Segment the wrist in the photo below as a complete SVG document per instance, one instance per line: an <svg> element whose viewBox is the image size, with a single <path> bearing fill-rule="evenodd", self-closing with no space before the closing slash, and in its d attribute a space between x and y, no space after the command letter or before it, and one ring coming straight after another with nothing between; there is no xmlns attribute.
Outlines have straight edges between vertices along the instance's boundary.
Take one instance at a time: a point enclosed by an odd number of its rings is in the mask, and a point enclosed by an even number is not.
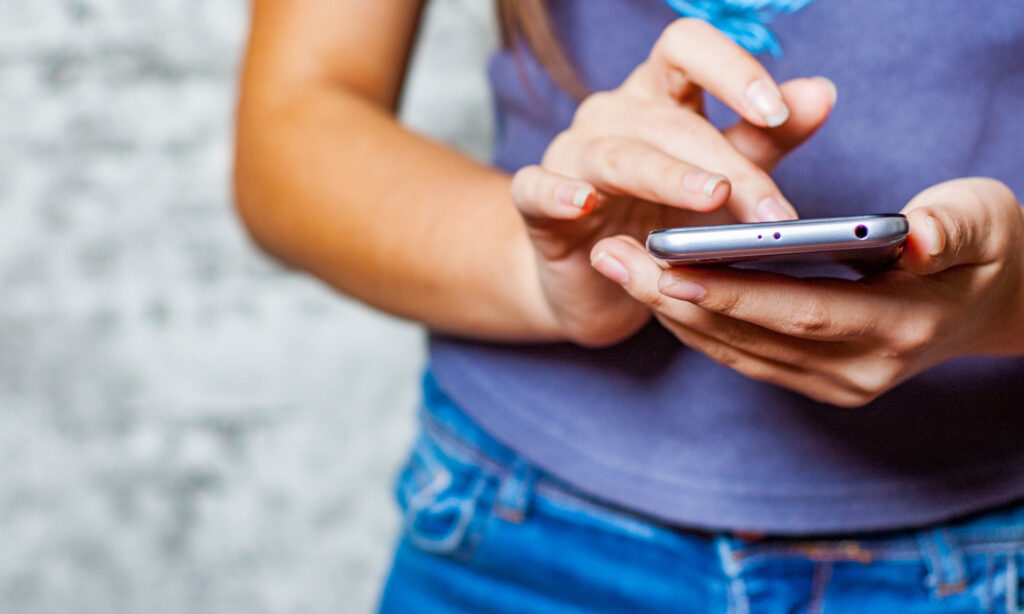
<svg viewBox="0 0 1024 614"><path fill-rule="evenodd" d="M518 233L512 245L512 255L511 280L514 298L518 303L518 308L530 332L529 337L535 341L570 341L572 336L564 327L545 290L541 279L537 253L524 228L522 232Z"/></svg>

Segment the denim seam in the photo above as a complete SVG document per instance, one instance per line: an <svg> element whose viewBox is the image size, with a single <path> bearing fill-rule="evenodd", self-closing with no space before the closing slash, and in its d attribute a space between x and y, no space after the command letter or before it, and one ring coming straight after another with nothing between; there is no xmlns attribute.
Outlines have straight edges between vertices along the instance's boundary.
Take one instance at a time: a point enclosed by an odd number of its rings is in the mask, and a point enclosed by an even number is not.
<svg viewBox="0 0 1024 614"><path fill-rule="evenodd" d="M437 493L424 491L417 493L417 501L411 499L403 519L409 541L422 550L429 552L441 553L464 557L471 555L479 540L474 538L474 525L479 517L483 492L486 487L487 481L485 476L477 475L466 497L454 504L458 512L458 519L455 527L441 539L432 539L424 536L417 529L417 519L421 514L430 510L430 503Z"/></svg>
<svg viewBox="0 0 1024 614"><path fill-rule="evenodd" d="M959 531L952 529L958 540L966 545L970 543L998 541L1024 541L1024 526L1018 527L995 529L984 529Z"/></svg>
<svg viewBox="0 0 1024 614"><path fill-rule="evenodd" d="M424 420L424 428L445 454L462 463L479 466L483 473L501 482L505 481L511 473L511 469L484 451L457 437L435 419L425 415ZM533 490L537 495L563 503L591 513L599 512L614 519L602 520L603 524L621 525L619 519L628 524L644 524L671 529L668 525L662 525L639 514L635 516L624 510L618 510L612 507L579 495L547 479L542 470L534 468L537 475L534 479ZM631 535L641 535L644 533L624 528Z"/></svg>
<svg viewBox="0 0 1024 614"><path fill-rule="evenodd" d="M859 562L868 555L873 559L904 560L917 560L921 558L920 548L915 545L903 544L895 544L883 546L865 546L857 542L857 553L853 554L849 552L848 542L831 541L827 542L816 542L809 540L791 544L769 545L755 545L736 551L736 555L743 560L757 560L772 556L781 556L792 555L793 557L808 558L808 547L814 545L822 555L834 555L829 558L824 558L817 559L823 561L828 560L833 562L844 561Z"/></svg>
<svg viewBox="0 0 1024 614"><path fill-rule="evenodd" d="M985 559L985 578L982 597L982 609L986 612L991 612L994 599L994 585L995 565L996 557L990 554L986 554Z"/></svg>
<svg viewBox="0 0 1024 614"><path fill-rule="evenodd" d="M510 522L521 523L526 519L535 491L536 469L522 459L518 459L505 474L499 484L493 509L498 516Z"/></svg>
<svg viewBox="0 0 1024 614"><path fill-rule="evenodd" d="M926 581L936 599L942 599L951 595L962 593L967 590L967 579L964 573L965 566L962 559L963 555L957 544L950 538L947 527L939 527L929 530L921 531L918 535L918 541L924 561L929 571Z"/></svg>
<svg viewBox="0 0 1024 614"><path fill-rule="evenodd" d="M964 559L964 552L961 546L953 536L947 526L943 526L936 529L936 537L943 539L943 545L947 550L944 554L943 561L947 563L948 580L951 587L959 585L963 586L963 590L966 590L968 583L967 565Z"/></svg>
<svg viewBox="0 0 1024 614"><path fill-rule="evenodd" d="M510 470L505 465L478 449L473 447L455 436L433 419L424 419L424 430L430 435L445 454L462 463L478 467L485 473L497 478L503 477Z"/></svg>
<svg viewBox="0 0 1024 614"><path fill-rule="evenodd" d="M969 554L998 554L1007 555L1021 551L1024 547L1024 541L1020 542L1016 542L987 545L978 545L965 547L964 551Z"/></svg>
<svg viewBox="0 0 1024 614"><path fill-rule="evenodd" d="M745 583L741 576L742 570L741 560L731 546L728 536L721 535L716 538L717 550L722 570L728 579L728 588L727 593L729 614L750 614L750 605Z"/></svg>
<svg viewBox="0 0 1024 614"><path fill-rule="evenodd" d="M633 517L626 513L595 503L569 495L561 491L549 489L538 484L536 493L546 504L568 513L583 513L606 530L624 534L632 539L639 539L662 548L668 552L673 552L672 548L658 540L659 530L665 528L640 517Z"/></svg>
<svg viewBox="0 0 1024 614"><path fill-rule="evenodd" d="M1008 614L1021 614L1021 589L1018 569L1017 554L1009 554L1007 561L1007 569L1005 574L1006 580L1006 610Z"/></svg>
<svg viewBox="0 0 1024 614"><path fill-rule="evenodd" d="M744 560L756 560L771 556L782 556L807 557L807 546L815 542L808 540L790 544L754 544L735 551L737 555ZM921 548L916 544L904 542L884 545L874 545L858 543L858 548L873 559L896 560L918 560L922 558ZM961 543L960 547L965 554L982 554L989 553L1002 554L1024 548L1024 535L1020 539L992 542L983 542ZM818 542L818 549L825 553L841 553L844 548L839 541ZM843 560L858 561L859 557L852 555L837 557L830 559L834 561Z"/></svg>
<svg viewBox="0 0 1024 614"><path fill-rule="evenodd" d="M824 609L826 591L831 582L833 573L833 562L815 563L812 579L812 583L808 607L808 614L821 614Z"/></svg>

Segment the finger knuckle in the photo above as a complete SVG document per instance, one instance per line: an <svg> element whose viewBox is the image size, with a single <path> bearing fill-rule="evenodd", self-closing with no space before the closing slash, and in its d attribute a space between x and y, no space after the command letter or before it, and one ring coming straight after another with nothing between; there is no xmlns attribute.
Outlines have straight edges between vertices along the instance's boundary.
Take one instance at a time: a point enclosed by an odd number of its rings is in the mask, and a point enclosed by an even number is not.
<svg viewBox="0 0 1024 614"><path fill-rule="evenodd" d="M715 335L723 344L733 347L749 347L751 344L751 340L755 338L749 334L749 328L741 321L729 322L730 325L724 325L714 326L715 322L706 323L709 328L715 326Z"/></svg>
<svg viewBox="0 0 1024 614"><path fill-rule="evenodd" d="M591 155L594 167L598 174L613 180L621 175L627 167L628 146L623 140L615 138L606 138L596 141L591 148Z"/></svg>
<svg viewBox="0 0 1024 614"><path fill-rule="evenodd" d="M572 124L575 126L592 124L601 122L606 118L616 99L616 95L608 91L600 91L590 95L581 102L574 115Z"/></svg>
<svg viewBox="0 0 1024 614"><path fill-rule="evenodd" d="M980 178L979 180L992 195L992 200L1001 203L1005 203L1008 205L1019 206L1018 200L1012 189L1005 183L993 178Z"/></svg>
<svg viewBox="0 0 1024 614"><path fill-rule="evenodd" d="M726 345L759 355L771 356L773 360L789 364L799 364L800 360L799 353L793 351L787 345L778 343L778 339L771 335L766 336L764 329L754 324L740 320L725 321L721 318L716 318L717 322L709 323L709 326L715 326L715 336Z"/></svg>
<svg viewBox="0 0 1024 614"><path fill-rule="evenodd" d="M567 130L560 133L554 137L547 147L540 163L541 167L550 171L564 174L573 175L571 171L577 167L575 161L579 159L577 154L582 144L581 140L578 135L571 130Z"/></svg>
<svg viewBox="0 0 1024 614"><path fill-rule="evenodd" d="M901 370L901 362L893 359L874 359L869 361L861 362L848 368L844 376L848 391L856 398L861 400L863 405L876 399L891 388L895 383Z"/></svg>
<svg viewBox="0 0 1024 614"><path fill-rule="evenodd" d="M826 396L822 401L845 409L859 409L871 403L875 399L869 395L853 393L846 391L834 392Z"/></svg>
<svg viewBox="0 0 1024 614"><path fill-rule="evenodd" d="M820 336L828 334L832 328L828 310L824 303L815 299L804 299L794 306L787 322L791 332L801 336Z"/></svg>
<svg viewBox="0 0 1024 614"><path fill-rule="evenodd" d="M682 17L676 19L666 27L658 42L665 46L683 45L691 43L690 38L696 33L708 31L711 27L708 23L700 19L688 17Z"/></svg>
<svg viewBox="0 0 1024 614"><path fill-rule="evenodd" d="M907 321L900 329L892 343L892 358L904 358L916 355L932 343L938 333L939 324L935 318L923 317Z"/></svg>
<svg viewBox="0 0 1024 614"><path fill-rule="evenodd" d="M727 346L714 343L711 347L705 348L704 353L715 362L725 367L742 372L750 377L756 377L750 373L752 366L743 364L742 355L735 350Z"/></svg>
<svg viewBox="0 0 1024 614"><path fill-rule="evenodd" d="M743 305L743 300L740 293L717 292L706 296L701 306L724 315L733 316L737 314L741 309Z"/></svg>
<svg viewBox="0 0 1024 614"><path fill-rule="evenodd" d="M636 300L656 313L661 311L665 308L666 304L664 295L657 291L650 291L650 290L632 287L630 292Z"/></svg>

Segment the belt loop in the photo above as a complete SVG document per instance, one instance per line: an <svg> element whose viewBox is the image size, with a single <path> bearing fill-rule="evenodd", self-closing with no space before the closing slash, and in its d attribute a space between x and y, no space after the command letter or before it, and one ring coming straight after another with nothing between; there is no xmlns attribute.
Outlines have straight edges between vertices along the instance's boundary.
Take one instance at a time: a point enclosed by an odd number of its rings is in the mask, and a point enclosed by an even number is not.
<svg viewBox="0 0 1024 614"><path fill-rule="evenodd" d="M750 605L747 593L745 581L742 577L742 567L740 563L741 556L739 552L733 548L730 536L725 534L720 534L715 537L715 543L721 568L728 580L727 594L728 600L728 614L750 614Z"/></svg>
<svg viewBox="0 0 1024 614"><path fill-rule="evenodd" d="M940 526L933 529L923 531L918 534L918 543L929 570L929 581L938 597L944 597L966 591L968 586L965 557L962 549L946 526Z"/></svg>
<svg viewBox="0 0 1024 614"><path fill-rule="evenodd" d="M503 477L496 496L495 513L504 520L518 524L524 521L532 501L532 497L537 476L537 470L522 458L517 458L511 467L509 472Z"/></svg>

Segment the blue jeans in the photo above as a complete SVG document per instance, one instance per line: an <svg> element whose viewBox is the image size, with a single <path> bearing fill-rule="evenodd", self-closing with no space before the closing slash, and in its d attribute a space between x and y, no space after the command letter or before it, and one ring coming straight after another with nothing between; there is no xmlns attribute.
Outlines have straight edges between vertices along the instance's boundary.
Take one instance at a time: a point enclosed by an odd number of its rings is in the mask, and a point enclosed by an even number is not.
<svg viewBox="0 0 1024 614"><path fill-rule="evenodd" d="M669 526L600 503L553 479L489 436L438 391L428 376L422 435L400 477L396 493L404 518L403 532L379 608L383 614L544 613L739 613L842 612L876 614L1024 612L1024 506L1017 504L948 523L906 531L807 539L772 537L754 541L727 534L707 534Z"/></svg>

